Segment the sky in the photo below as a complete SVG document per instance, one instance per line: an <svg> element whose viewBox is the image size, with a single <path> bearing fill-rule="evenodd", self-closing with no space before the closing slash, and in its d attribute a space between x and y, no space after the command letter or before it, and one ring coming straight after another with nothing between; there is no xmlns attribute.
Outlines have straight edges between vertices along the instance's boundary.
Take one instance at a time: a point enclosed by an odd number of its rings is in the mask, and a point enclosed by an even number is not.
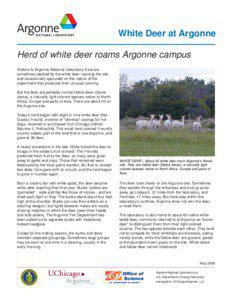
<svg viewBox="0 0 232 300"><path fill-rule="evenodd" d="M177 80L179 79L183 79L187 76L200 79L204 79L207 82L211 81L209 80L214 80L214 70L212 69L200 68L122 68L124 69L120 69L120 74L125 73L128 77L128 81L137 81L151 78L152 77L157 77L162 80L169 79L173 79Z"/></svg>

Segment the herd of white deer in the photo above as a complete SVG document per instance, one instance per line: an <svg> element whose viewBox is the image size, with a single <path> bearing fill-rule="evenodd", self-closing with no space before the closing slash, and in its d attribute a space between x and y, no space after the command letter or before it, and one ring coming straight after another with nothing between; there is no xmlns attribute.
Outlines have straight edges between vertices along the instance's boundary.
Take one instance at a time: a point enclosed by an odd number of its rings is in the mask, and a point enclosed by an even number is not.
<svg viewBox="0 0 232 300"><path fill-rule="evenodd" d="M163 120L163 115L159 115L159 119L157 120L155 119L155 115L150 115L150 120L147 120L141 119L136 122L136 126L138 130L143 129L141 128L146 128L150 130L156 130L157 126L158 127L164 126L166 129L177 128L184 128L185 126L185 116L182 116L182 120L181 121L175 120L173 120L170 114L167 114L167 121L166 119L163 124ZM195 122L193 122L192 126L193 130L198 131L201 129L201 116L199 116Z"/></svg>

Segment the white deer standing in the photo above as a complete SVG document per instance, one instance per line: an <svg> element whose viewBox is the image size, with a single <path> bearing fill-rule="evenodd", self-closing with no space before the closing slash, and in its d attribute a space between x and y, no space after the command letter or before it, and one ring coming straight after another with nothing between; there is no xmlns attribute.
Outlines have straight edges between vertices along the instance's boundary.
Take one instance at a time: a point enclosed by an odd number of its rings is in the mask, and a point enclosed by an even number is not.
<svg viewBox="0 0 232 300"><path fill-rule="evenodd" d="M157 127L161 127L163 118L163 114L161 115L159 115L159 120L153 120L153 128L151 129L155 130Z"/></svg>
<svg viewBox="0 0 232 300"><path fill-rule="evenodd" d="M201 126L201 116L199 116L198 118L197 116L197 121L193 123L193 130L198 131L200 130Z"/></svg>
<svg viewBox="0 0 232 300"><path fill-rule="evenodd" d="M167 118L167 120L165 120L164 125L164 127L168 129L172 127L172 122L171 115L170 114L166 114Z"/></svg>
<svg viewBox="0 0 232 300"><path fill-rule="evenodd" d="M140 130L143 128L149 128L147 129L152 130L153 128L154 115L150 115L150 120L141 120L141 119L136 122L137 129Z"/></svg>
<svg viewBox="0 0 232 300"><path fill-rule="evenodd" d="M172 126L175 127L180 128L185 126L185 116L182 116L182 121L175 120L172 122Z"/></svg>

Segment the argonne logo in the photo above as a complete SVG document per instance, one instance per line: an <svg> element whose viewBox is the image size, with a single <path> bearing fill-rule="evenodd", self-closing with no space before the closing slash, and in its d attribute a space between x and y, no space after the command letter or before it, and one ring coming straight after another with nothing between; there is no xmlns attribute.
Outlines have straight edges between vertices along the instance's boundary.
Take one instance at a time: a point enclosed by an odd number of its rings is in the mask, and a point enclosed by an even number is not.
<svg viewBox="0 0 232 300"><path fill-rule="evenodd" d="M60 23L60 25L62 28L63 29L74 29L76 27L77 23L75 19L72 14L65 14Z"/></svg>
<svg viewBox="0 0 232 300"><path fill-rule="evenodd" d="M122 280L122 272L120 271L105 271L105 280L108 281L115 281Z"/></svg>

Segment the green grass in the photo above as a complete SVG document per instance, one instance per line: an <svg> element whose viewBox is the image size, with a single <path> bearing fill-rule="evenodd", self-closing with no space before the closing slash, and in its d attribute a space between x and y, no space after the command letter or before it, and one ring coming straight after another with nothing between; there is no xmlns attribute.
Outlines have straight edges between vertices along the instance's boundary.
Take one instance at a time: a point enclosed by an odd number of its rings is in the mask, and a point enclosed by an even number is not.
<svg viewBox="0 0 232 300"><path fill-rule="evenodd" d="M133 130L120 130L120 155L123 156L214 156L215 154L214 131L208 131L194 132L189 130L183 129L178 130L162 131L161 130L153 131L143 130L139 131Z"/></svg>

